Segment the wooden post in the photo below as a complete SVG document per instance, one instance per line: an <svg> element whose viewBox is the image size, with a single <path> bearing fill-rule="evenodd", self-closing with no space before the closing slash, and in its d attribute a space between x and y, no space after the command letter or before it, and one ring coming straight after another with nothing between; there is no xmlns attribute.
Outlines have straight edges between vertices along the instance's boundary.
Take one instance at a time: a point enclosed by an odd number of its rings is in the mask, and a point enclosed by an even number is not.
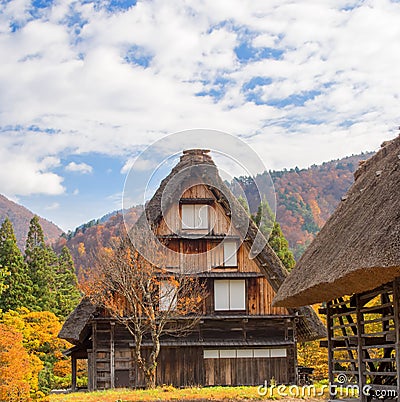
<svg viewBox="0 0 400 402"><path fill-rule="evenodd" d="M356 306L357 328L357 342L358 350L357 348L358 362L358 380L359 396L359 400L362 402L366 401L366 396L363 391L366 384L366 375L364 374L366 371L366 367L364 359L364 350L363 348L364 344L364 340L362 336L364 332L363 315L361 311L362 304L359 296L357 293L356 298Z"/></svg>
<svg viewBox="0 0 400 402"><path fill-rule="evenodd" d="M115 388L115 338L115 324L114 322L110 322L110 376L111 388Z"/></svg>
<svg viewBox="0 0 400 402"><path fill-rule="evenodd" d="M96 391L97 389L97 338L97 325L96 321L93 321L92 326L92 360L93 366L92 370L93 380L92 382L93 386L93 390Z"/></svg>
<svg viewBox="0 0 400 402"><path fill-rule="evenodd" d="M334 347L332 338L333 336L333 332L332 328L333 324L332 315L332 301L327 302L326 318L327 324L328 346L328 359L329 381L329 385L331 386L334 382L334 365L333 361L334 357L333 349ZM336 399L335 396L329 396L329 400L333 399L332 398Z"/></svg>
<svg viewBox="0 0 400 402"><path fill-rule="evenodd" d="M299 384L298 371L297 351L297 325L296 325L299 320L297 317L291 320L292 327L292 329L293 335L292 333L294 344L294 370L295 380L295 384Z"/></svg>
<svg viewBox="0 0 400 402"><path fill-rule="evenodd" d="M72 355L71 358L71 372L72 376L71 383L71 389L72 391L76 391L77 387L77 364L76 357Z"/></svg>
<svg viewBox="0 0 400 402"><path fill-rule="evenodd" d="M394 316L394 320L396 336L395 342L396 364L397 378L396 376L397 384L397 399L400 399L400 332L399 334L400 328L399 321L400 307L399 309L400 288L399 290L400 282L399 277L394 280L393 285L394 289L393 290L393 296Z"/></svg>

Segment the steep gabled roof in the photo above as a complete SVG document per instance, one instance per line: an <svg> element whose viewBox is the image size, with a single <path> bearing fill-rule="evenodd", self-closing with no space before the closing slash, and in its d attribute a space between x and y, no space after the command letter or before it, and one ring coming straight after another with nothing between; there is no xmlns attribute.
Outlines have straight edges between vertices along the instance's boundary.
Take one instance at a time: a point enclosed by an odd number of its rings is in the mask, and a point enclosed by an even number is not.
<svg viewBox="0 0 400 402"><path fill-rule="evenodd" d="M400 136L389 142L385 142L377 153L359 167L355 174L355 182L334 213L308 248L295 268L283 284L274 300L275 306L298 306L330 300L345 295L349 295L373 289L400 276Z"/></svg>
<svg viewBox="0 0 400 402"><path fill-rule="evenodd" d="M236 198L219 176L218 170L212 159L208 154L209 150L194 149L184 151L178 164L173 168L171 172L161 183L155 194L147 204L145 210L134 227L139 233L142 225L150 224L154 231L163 218L163 210L168 209L168 203L176 202L176 194L182 194L185 189L185 183L195 177L207 186L217 201L223 208L227 216L234 217L232 221L238 233L245 233L243 241L249 249L260 251L255 258L262 272L276 293L288 274L286 269L247 214ZM300 341L318 339L326 336L325 328L311 307L307 306L302 308L288 310L292 314L299 313L298 335ZM60 336L65 333L71 333L75 330L67 328L76 325L73 318L77 316L72 313L65 323ZM83 328L84 317L77 328ZM91 316L88 310L85 325ZM79 340L76 334L74 344Z"/></svg>
<svg viewBox="0 0 400 402"><path fill-rule="evenodd" d="M220 177L216 166L209 154L209 150L197 149L185 150L178 163L161 183L158 189L146 206L144 214L139 218L138 225L143 224L146 219L155 229L163 217L162 204L169 200L174 201L177 192L181 194L185 189L185 182L192 180L195 176L206 184L224 210L227 216L234 217L234 225L239 233L246 233L244 240L248 248L259 252L255 258L262 272L276 293L287 276L288 272L251 219L233 194ZM298 335L300 340L307 340L318 339L326 336L325 328L318 317L309 305L300 309L290 311L290 313L297 313L301 316L298 326ZM169 183L178 175L181 188L173 186L173 194L168 194Z"/></svg>
<svg viewBox="0 0 400 402"><path fill-rule="evenodd" d="M90 302L88 298L83 298L79 304L74 310L67 318L58 336L58 337L66 340L71 343L76 344L80 343L84 341L86 336L85 329L86 325L96 310L96 307Z"/></svg>

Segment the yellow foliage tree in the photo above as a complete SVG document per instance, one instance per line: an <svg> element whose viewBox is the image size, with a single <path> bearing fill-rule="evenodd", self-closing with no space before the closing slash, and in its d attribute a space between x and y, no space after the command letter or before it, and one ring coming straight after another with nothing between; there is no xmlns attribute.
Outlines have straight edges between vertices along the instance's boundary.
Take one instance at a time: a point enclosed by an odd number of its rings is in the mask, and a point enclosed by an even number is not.
<svg viewBox="0 0 400 402"><path fill-rule="evenodd" d="M301 343L298 346L298 365L301 366L311 367L314 368L314 378L317 380L328 379L328 353L326 348L321 348L319 344L319 340L314 341Z"/></svg>
<svg viewBox="0 0 400 402"><path fill-rule="evenodd" d="M31 392L40 396L39 389L45 392L49 391L52 385L53 366L56 362L64 359L62 351L70 346L67 342L58 338L57 336L61 328L61 324L56 316L50 312L32 312L25 308L21 308L16 311L10 310L2 315L1 322L8 327L21 334L23 345L29 356L30 364L33 371L37 374L31 377L29 381Z"/></svg>
<svg viewBox="0 0 400 402"><path fill-rule="evenodd" d="M28 354L24 348L22 341L22 334L18 332L15 328L0 323L0 400L5 402L30 401L30 384L32 380L37 374L30 363L30 359Z"/></svg>
<svg viewBox="0 0 400 402"><path fill-rule="evenodd" d="M320 347L320 340L315 340L315 341L299 343L297 348L298 354L298 365L301 366L310 367L314 368L314 378L318 380L327 379L328 377L328 352L327 348ZM313 308L316 313L324 324L326 324L326 318L318 313L318 306L314 304Z"/></svg>

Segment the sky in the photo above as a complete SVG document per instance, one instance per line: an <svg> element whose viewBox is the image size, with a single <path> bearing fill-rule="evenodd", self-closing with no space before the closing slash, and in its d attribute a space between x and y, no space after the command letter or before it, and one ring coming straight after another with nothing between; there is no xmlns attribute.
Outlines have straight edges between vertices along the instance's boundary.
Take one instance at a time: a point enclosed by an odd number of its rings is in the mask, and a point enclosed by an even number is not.
<svg viewBox="0 0 400 402"><path fill-rule="evenodd" d="M381 142L396 137L399 125L400 67L400 1L378 0L355 1L333 0L153 0L80 0L2 0L0 6L0 192L67 230L121 207L121 195L129 165L147 146L169 134L188 129L205 128L220 130L241 139L256 151L268 169L303 167L352 154L379 149Z"/></svg>

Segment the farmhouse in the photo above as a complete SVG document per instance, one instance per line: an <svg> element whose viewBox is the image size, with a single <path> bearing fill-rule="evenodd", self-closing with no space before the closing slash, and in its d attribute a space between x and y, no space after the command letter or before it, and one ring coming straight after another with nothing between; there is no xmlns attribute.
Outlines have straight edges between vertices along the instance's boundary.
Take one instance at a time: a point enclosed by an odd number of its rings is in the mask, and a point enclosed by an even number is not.
<svg viewBox="0 0 400 402"><path fill-rule="evenodd" d="M296 342L317 339L325 336L325 329L312 309L308 306L297 309L272 306L272 299L288 273L270 247L266 245L256 226L249 220L247 214L220 177L217 169L207 150L188 150L183 152L179 162L162 182L152 199L148 203L138 223L148 221L154 234L167 243L169 248L178 252L183 256L190 254L190 267L186 266L184 257L166 262L172 272L190 270L195 272L207 286L208 295L203 305L201 320L190 334L181 338L162 337L156 377L157 384L171 384L175 386L204 385L258 385L274 377L278 383L296 383ZM84 299L66 320L59 336L76 345L68 351L72 358L73 388L76 387L76 363L78 359L88 359L89 390L93 390L117 387L139 387L144 385L144 379L135 364L132 337L126 329L108 316L106 312ZM248 257L252 248L257 250L255 258ZM173 194L165 194L175 181ZM163 199L167 199L166 209L162 208Z"/></svg>
<svg viewBox="0 0 400 402"><path fill-rule="evenodd" d="M358 386L361 395L352 399L363 401L397 399L400 394L399 374L400 370L400 335L399 331L400 279L400 136L391 141L384 143L379 151L367 161L361 164L355 175L355 182L333 215L307 250L296 267L285 281L274 300L274 305L291 308L312 303L324 302L323 310L327 316L329 364L330 380L332 384ZM349 400L351 395L343 395L344 399Z"/></svg>

